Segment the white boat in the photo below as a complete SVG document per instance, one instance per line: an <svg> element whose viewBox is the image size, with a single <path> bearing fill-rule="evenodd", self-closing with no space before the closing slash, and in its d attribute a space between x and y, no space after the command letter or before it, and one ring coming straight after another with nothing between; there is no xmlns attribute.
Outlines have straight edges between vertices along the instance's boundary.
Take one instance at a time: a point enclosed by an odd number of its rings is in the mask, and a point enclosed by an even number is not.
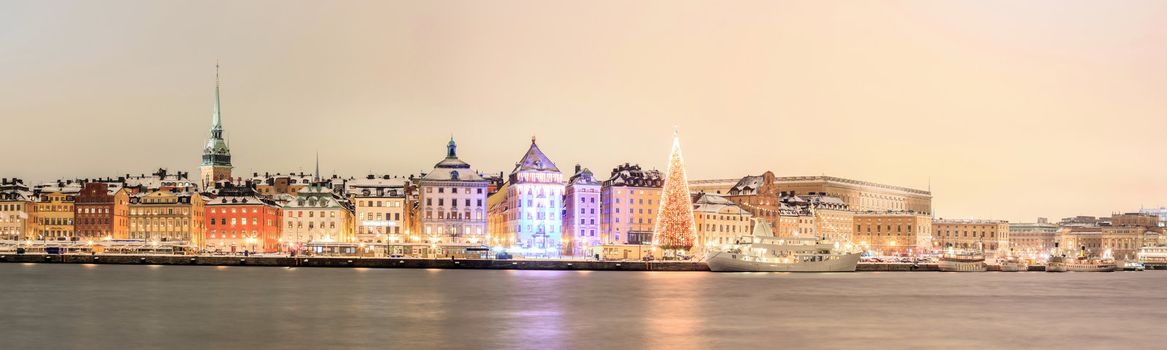
<svg viewBox="0 0 1167 350"><path fill-rule="evenodd" d="M972 251L955 251L949 247L949 251L940 258L938 265L940 270L946 272L982 272L987 271L987 267L983 253Z"/></svg>
<svg viewBox="0 0 1167 350"><path fill-rule="evenodd" d="M1141 263L1133 261L1128 261L1124 263L1123 268L1124 271L1144 271L1146 266Z"/></svg>
<svg viewBox="0 0 1167 350"><path fill-rule="evenodd" d="M1113 272L1117 270L1117 265L1114 260L1106 259L1076 259L1078 260L1066 261L1066 270L1072 272Z"/></svg>
<svg viewBox="0 0 1167 350"><path fill-rule="evenodd" d="M1006 259L1000 263L1000 271L1005 272L1017 272L1028 271L1028 264L1024 260L1017 257L1013 257L1011 256Z"/></svg>
<svg viewBox="0 0 1167 350"><path fill-rule="evenodd" d="M736 243L710 253L706 261L711 271L721 272L855 272L861 253L840 252L835 244L822 242L815 238L781 238L775 237L768 223L760 219L755 221L754 231L752 235L738 237Z"/></svg>
<svg viewBox="0 0 1167 350"><path fill-rule="evenodd" d="M1066 258L1059 256L1052 256L1048 259L1045 271L1048 272L1064 272L1068 271Z"/></svg>

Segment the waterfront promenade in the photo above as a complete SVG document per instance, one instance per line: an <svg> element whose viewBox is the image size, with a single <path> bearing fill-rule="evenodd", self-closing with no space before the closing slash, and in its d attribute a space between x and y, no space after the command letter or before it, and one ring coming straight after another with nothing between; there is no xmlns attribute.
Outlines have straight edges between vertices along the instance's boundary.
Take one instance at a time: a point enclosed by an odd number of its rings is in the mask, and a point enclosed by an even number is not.
<svg viewBox="0 0 1167 350"><path fill-rule="evenodd" d="M372 268L502 270L570 270L593 271L710 271L705 262L678 261L604 261L582 260L526 259L433 259L411 258L326 257L312 256L303 257L239 256L144 255L35 254L0 254L0 263L94 264L149 265L229 266ZM860 272L895 271L939 271L937 264L873 263L860 263L856 270Z"/></svg>

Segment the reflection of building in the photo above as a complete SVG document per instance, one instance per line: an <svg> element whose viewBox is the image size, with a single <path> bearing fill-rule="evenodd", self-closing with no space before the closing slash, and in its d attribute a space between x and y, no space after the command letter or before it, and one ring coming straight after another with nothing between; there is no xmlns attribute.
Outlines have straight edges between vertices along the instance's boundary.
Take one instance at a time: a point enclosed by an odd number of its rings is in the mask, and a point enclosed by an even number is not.
<svg viewBox="0 0 1167 350"><path fill-rule="evenodd" d="M652 241L656 213L663 183L662 174L656 170L642 170L640 166L626 163L613 169L610 178L602 183L600 200L601 204L601 232L603 244L648 244Z"/></svg>
<svg viewBox="0 0 1167 350"><path fill-rule="evenodd" d="M993 220L954 220L939 219L932 222L933 238L939 248L982 249L986 255L1007 254L1009 245L1009 225L1007 221Z"/></svg>
<svg viewBox="0 0 1167 350"><path fill-rule="evenodd" d="M492 207L491 215L501 215L501 225L492 235L492 239L512 243L505 246L531 250L530 254L539 254L558 253L562 236L562 216L564 187L562 173L538 147L532 137L532 142L528 150L509 175L506 184L491 196L503 196L498 205Z"/></svg>
<svg viewBox="0 0 1167 350"><path fill-rule="evenodd" d="M481 244L486 242L486 202L488 181L471 169L470 165L458 158L456 152L456 144L452 138L447 145L447 157L436 164L433 170L417 179L419 194L419 226L422 232L414 232L420 241L431 243L460 243Z"/></svg>
<svg viewBox="0 0 1167 350"><path fill-rule="evenodd" d="M283 225L281 236L286 244L302 244L310 242L322 242L326 243L337 242L347 243L355 241L352 214L351 210L344 199L335 194L331 189L317 186L311 186L300 189L294 198L285 204L282 209Z"/></svg>
<svg viewBox="0 0 1167 350"><path fill-rule="evenodd" d="M210 135L205 146L200 167L200 178L201 188L206 189L214 187L215 183L222 181L230 181L232 168L230 151L226 142L223 137L223 131L221 123L219 95L218 66L216 64L216 83Z"/></svg>
<svg viewBox="0 0 1167 350"><path fill-rule="evenodd" d="M250 187L236 187L228 185L219 189L215 197L208 199L205 206L206 232L204 249L210 251L231 252L240 253L244 251L257 252L274 252L280 250L281 210L273 201L259 197Z"/></svg>
<svg viewBox="0 0 1167 350"><path fill-rule="evenodd" d="M563 255L584 256L590 247L601 245L600 228L600 217L601 213L599 197L602 185L588 169L581 169L580 165L576 165L574 174L569 180L565 189L564 210L564 222Z"/></svg>
<svg viewBox="0 0 1167 350"><path fill-rule="evenodd" d="M1010 249L1017 255L1036 256L1053 252L1054 244L1058 230L1058 226L1054 224L1050 224L1039 219L1037 223L1010 223L1008 239Z"/></svg>
<svg viewBox="0 0 1167 350"><path fill-rule="evenodd" d="M378 177L369 174L365 179L349 180L346 185L346 193L353 204L356 217L356 238L358 242L369 243L405 242L409 234L409 230L407 224L409 211L407 207L406 192L408 185L406 179L386 176Z"/></svg>
<svg viewBox="0 0 1167 350"><path fill-rule="evenodd" d="M753 216L747 211L720 195L704 193L696 193L694 201L694 216L697 236L695 252L707 248L731 243L741 236L751 234L750 230Z"/></svg>
<svg viewBox="0 0 1167 350"><path fill-rule="evenodd" d="M0 183L0 240L19 240L25 237L30 223L29 216L32 204L32 194L20 179L13 179L3 178Z"/></svg>
<svg viewBox="0 0 1167 350"><path fill-rule="evenodd" d="M129 227L129 190L122 188L120 183L90 182L85 184L75 201L75 231L79 240L98 240L106 238L115 239L127 239Z"/></svg>
<svg viewBox="0 0 1167 350"><path fill-rule="evenodd" d="M164 242L185 242L196 247L202 247L205 227L205 200L201 194L190 192L166 191L154 191L130 197L129 216L130 221L129 230L129 239Z"/></svg>
<svg viewBox="0 0 1167 350"><path fill-rule="evenodd" d="M852 242L876 254L926 254L937 248L933 242L932 220L929 215L918 213L902 212L856 212L853 218L855 227Z"/></svg>

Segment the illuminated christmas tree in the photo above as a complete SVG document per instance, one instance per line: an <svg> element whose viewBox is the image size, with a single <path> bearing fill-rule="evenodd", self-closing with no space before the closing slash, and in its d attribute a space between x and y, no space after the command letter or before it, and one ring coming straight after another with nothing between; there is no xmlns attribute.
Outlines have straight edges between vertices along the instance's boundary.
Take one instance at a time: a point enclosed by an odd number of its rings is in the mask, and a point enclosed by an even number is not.
<svg viewBox="0 0 1167 350"><path fill-rule="evenodd" d="M661 194L654 232L654 241L657 246L664 250L667 257L671 252L680 254L687 251L693 247L695 238L696 230L694 219L692 199L690 193L679 141L679 136L675 133L669 162Z"/></svg>

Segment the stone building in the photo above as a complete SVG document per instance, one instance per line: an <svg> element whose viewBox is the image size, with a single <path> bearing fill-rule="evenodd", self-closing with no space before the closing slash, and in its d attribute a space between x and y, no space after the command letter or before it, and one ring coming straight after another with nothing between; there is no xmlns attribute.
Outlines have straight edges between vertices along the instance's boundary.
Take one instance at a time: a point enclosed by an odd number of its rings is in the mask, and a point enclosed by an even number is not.
<svg viewBox="0 0 1167 350"><path fill-rule="evenodd" d="M411 232L408 224L410 211L407 201L407 192L409 184L407 179L397 177L369 175L363 179L350 180L346 185L346 192L349 200L353 205L356 217L356 238L358 242L367 243L407 242Z"/></svg>
<svg viewBox="0 0 1167 350"><path fill-rule="evenodd" d="M741 236L752 234L750 229L753 225L753 215L729 200L720 195L705 193L696 193L694 197L694 217L697 234L695 252L702 252L706 249L732 243Z"/></svg>
<svg viewBox="0 0 1167 350"><path fill-rule="evenodd" d="M582 169L577 163L574 174L569 179L565 189L564 204L564 215L563 254L571 256L587 256L590 248L602 245L601 234L601 218L600 195L602 183L596 179L591 171L587 169Z"/></svg>
<svg viewBox="0 0 1167 350"><path fill-rule="evenodd" d="M29 231L30 217L33 195L21 179L2 178L0 182L0 240L13 241L24 239Z"/></svg>
<svg viewBox="0 0 1167 350"><path fill-rule="evenodd" d="M334 192L329 188L317 186L310 186L300 189L296 196L282 207L282 225L281 236L285 244L292 245L299 249L308 243L330 243L334 242L349 243L356 241L354 226L353 212L345 199Z"/></svg>
<svg viewBox="0 0 1167 350"><path fill-rule="evenodd" d="M77 181L56 181L58 182L39 185L35 188L30 214L30 223L25 240L59 241L76 240L75 232L75 213L74 206L75 200L81 189L81 183Z"/></svg>
<svg viewBox="0 0 1167 350"><path fill-rule="evenodd" d="M281 232L282 210L275 202L260 196L250 187L229 185L219 188L214 196L206 200L205 207L206 232L204 250L214 252L241 253L245 251L254 252L277 252L287 249L282 244Z"/></svg>
<svg viewBox="0 0 1167 350"><path fill-rule="evenodd" d="M933 220L932 227L934 234L933 240L939 248L974 249L983 249L985 256L1001 256L1009 254L1009 222L999 220L970 220L944 219Z"/></svg>
<svg viewBox="0 0 1167 350"><path fill-rule="evenodd" d="M490 208L491 214L501 218L501 226L492 232L491 241L507 242L502 244L513 252L535 256L559 255L563 233L563 202L565 188L562 174L556 166L538 147L533 137L529 148L509 175L505 184L491 197L502 196L496 202L500 204Z"/></svg>
<svg viewBox="0 0 1167 350"><path fill-rule="evenodd" d="M130 197L129 190L121 186L121 182L87 182L82 188L75 200L75 233L79 240L95 241L105 239L129 239L129 205Z"/></svg>
<svg viewBox="0 0 1167 350"><path fill-rule="evenodd" d="M205 216L205 199L201 194L193 192L165 191L155 191L141 194L130 197L129 214L129 238L151 242L180 242L193 247L200 248L204 246Z"/></svg>
<svg viewBox="0 0 1167 350"><path fill-rule="evenodd" d="M909 211L889 212L885 211L879 212L857 212L853 217L854 222L853 243L877 255L899 255L903 254L914 255L926 254L937 250L933 241L932 218L928 215Z"/></svg>
<svg viewBox="0 0 1167 350"><path fill-rule="evenodd" d="M653 237L654 223L659 207L659 201L664 180L660 171L654 170L644 170L638 165L626 163L613 169L610 178L602 183L600 196L601 206L601 241L605 244L650 244Z"/></svg>
<svg viewBox="0 0 1167 350"><path fill-rule="evenodd" d="M775 197L782 193L789 195L822 195L839 198L853 211L859 212L872 211L909 211L927 214L931 214L931 195L929 191L830 176L801 176L775 177L772 172L767 171L761 175L744 177L739 179L711 179L690 181L690 187L692 191L720 194L727 194L730 199L740 204L745 202L743 198L734 198L739 196L760 195L767 198L754 198L758 203ZM756 216L765 217L773 223L777 217L769 217L752 211ZM774 207L765 209L778 210Z"/></svg>
<svg viewBox="0 0 1167 350"><path fill-rule="evenodd" d="M420 232L414 233L425 243L483 244L487 242L486 226L487 192L488 182L468 164L457 157L455 141L451 138L447 145L447 156L435 165L433 169L416 180L418 187L418 211Z"/></svg>
<svg viewBox="0 0 1167 350"><path fill-rule="evenodd" d="M1040 221L1032 223L1009 223L1009 236L1008 234L1009 247L1014 255L1021 255L1026 257L1035 258L1044 254L1052 254L1058 229L1057 225Z"/></svg>

